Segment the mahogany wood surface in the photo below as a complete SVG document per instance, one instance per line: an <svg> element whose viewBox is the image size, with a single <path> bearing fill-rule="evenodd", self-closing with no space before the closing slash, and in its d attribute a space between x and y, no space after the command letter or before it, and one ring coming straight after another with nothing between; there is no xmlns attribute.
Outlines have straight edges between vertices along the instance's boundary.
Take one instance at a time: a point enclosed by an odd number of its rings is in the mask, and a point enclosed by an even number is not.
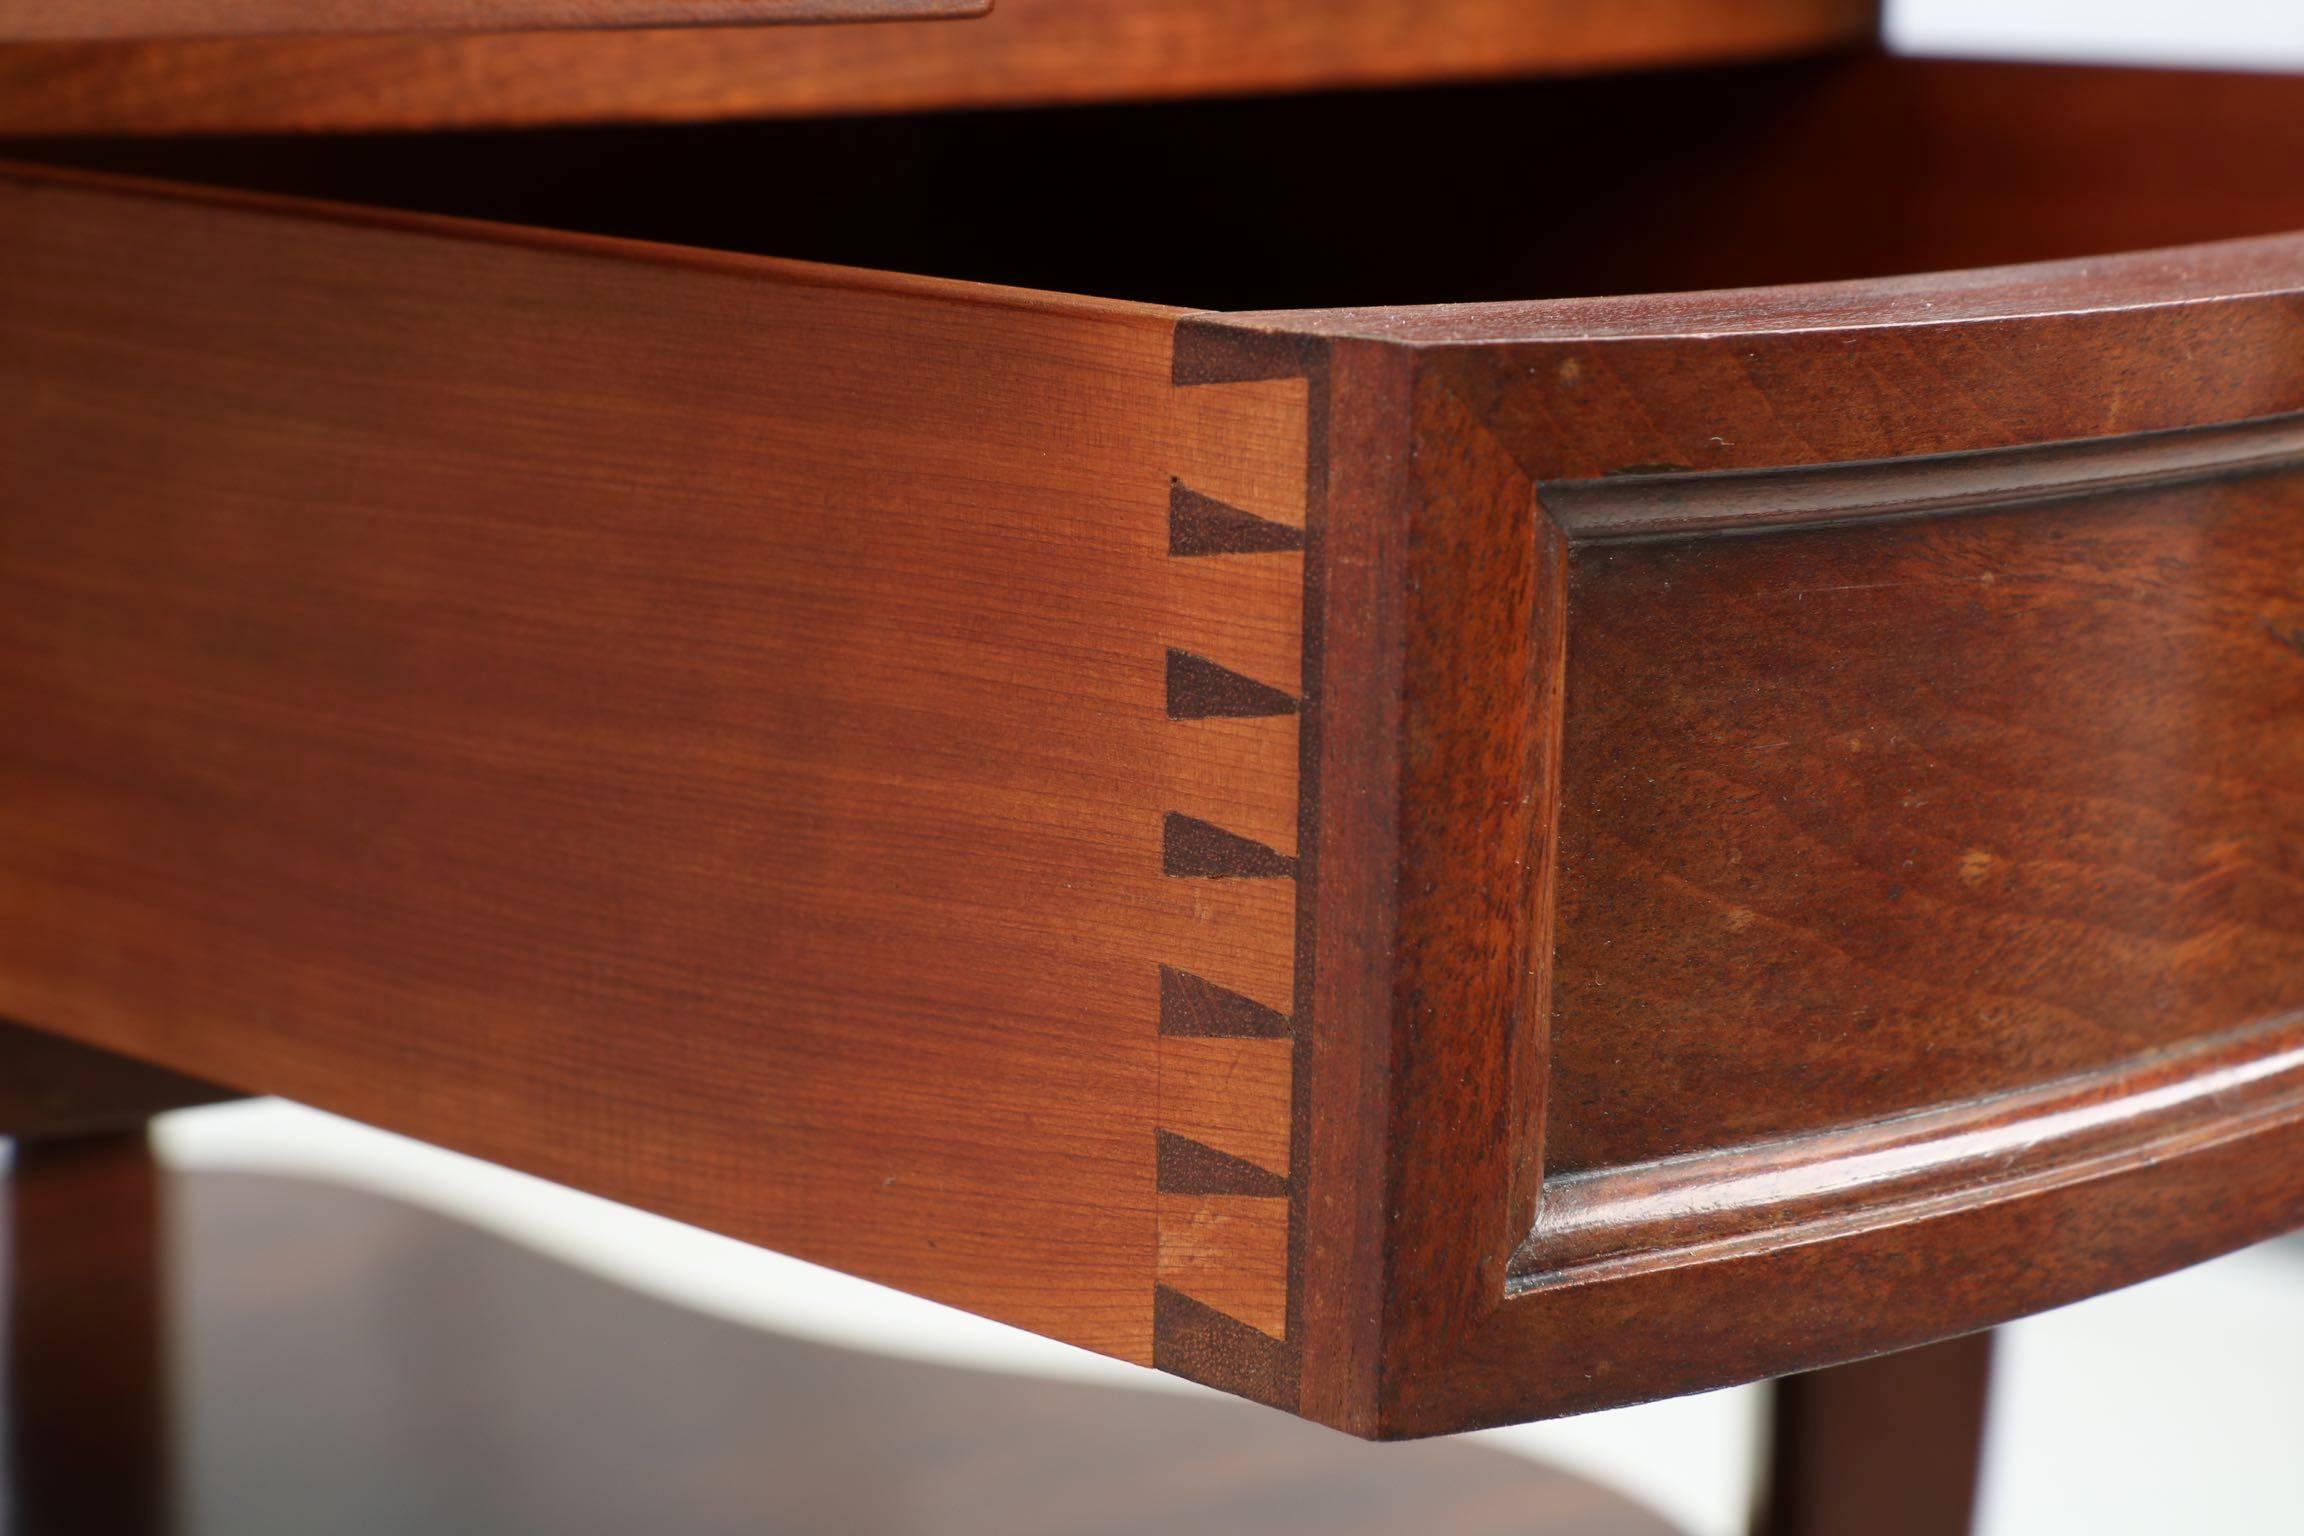
<svg viewBox="0 0 2304 1536"><path fill-rule="evenodd" d="M889 20L982 15L990 0L0 0L0 42L229 36L269 37L320 34L393 34L557 28L602 28Z"/></svg>
<svg viewBox="0 0 2304 1536"><path fill-rule="evenodd" d="M0 133L166 133L629 121L855 113L1365 86L1790 55L1860 44L1876 30L1876 0L1270 0L1001 0L989 15L961 26L901 21L862 26L119 42L31 42L0 46ZM536 11L577 9L584 0L499 0ZM5 0L30 12L52 14L41 0Z"/></svg>
<svg viewBox="0 0 2304 1536"><path fill-rule="evenodd" d="M1262 1031L1165 1035L1164 967L1264 1010L1292 1007L1297 716L1277 706L1219 710L1168 697L1172 649L1286 694L1297 690L1305 438L1301 381L1175 388L1166 311L643 249L315 217L13 178L5 186L0 368L8 401L0 684L10 725L0 820L0 1011L123 1053L385 1124L1137 1360L1153 1359L1154 1284L1279 1327L1287 1281L1267 1183L1284 1180L1290 1040ZM1178 486L1284 535L1255 553L1170 549ZM1176 1129L1231 1170L1163 1194L1161 1082L1175 1076Z"/></svg>
<svg viewBox="0 0 2304 1536"><path fill-rule="evenodd" d="M67 1195L51 1154L22 1162L9 1190L20 1223L0 1280L23 1364L11 1400L36 1433L18 1440L16 1492L0 1513L16 1536L299 1536L303 1533L615 1536L655 1529L691 1536L1128 1536L1186 1529L1276 1536L1309 1530L1371 1536L1428 1528L1478 1536L1669 1536L1669 1523L1617 1493L1522 1457L1475 1445L1367 1446L1243 1405L918 1363L781 1337L630 1292L488 1233L373 1194L273 1175L146 1172L143 1200L169 1210L165 1241L85 1182L73 1190L103 1221L23 1220ZM148 1357L163 1302L176 1377L165 1393Z"/></svg>
<svg viewBox="0 0 2304 1536"><path fill-rule="evenodd" d="M1471 1167L1496 1176L1493 1131L1517 1124L1526 1156L1542 1157L1542 1196L1490 1197L1495 1247L1466 1242L1460 1221L1394 1222L1378 1258L1461 1273L1494 1264L1515 1233L1526 1235L1511 1278L1451 1306L1402 1308L1392 1353L1395 1410L1409 1423L1459 1423L1476 1402L1555 1401L1564 1376L1608 1399L1657 1368L1686 1385L1692 1354L1723 1349L1744 1374L1815 1362L1831 1341L1907 1342L1965 1312L1972 1326L2304 1218L2304 1198L2281 1170L2298 1139L2293 973L2275 974L2292 919L2281 832L2293 653L2276 633L2297 484L2257 454L2298 406L2295 240L1952 279L1656 302L1323 318L1326 333L1408 347L1430 403L1425 443L1487 442L1486 468L1421 450L1442 484L1418 502L1443 553L1457 528L1493 528L1486 556L1411 582L1410 590L1445 613L1459 582L1493 582L1496 563L1530 536L1504 512L1535 488L1534 512L1566 548L1530 623L1565 625L1567 707L1550 758L1558 830L1530 856L1558 904L1530 903L1541 963L1498 960L1500 974L1533 975L1550 1082L1514 1060L1495 1011L1422 1012L1402 979L1391 1083L1395 1209L1437 1213ZM1670 668L1672 603L1659 576L1645 643L1618 645L1594 601L1627 563L1682 562L1700 601L1711 580L1747 562L1815 556L1822 563L1774 589L1792 606L1764 623L1747 610L1710 677L1742 676L1692 728L1676 711L1702 705ZM1870 459L1905 450L1908 504L1880 503L1873 471L1815 470L1848 495L1841 525L1723 530L1690 467L1761 468ZM2072 1016L2025 1005L2085 995L2117 1035L2124 997L2157 988L2164 1007L2188 953L2229 968L2192 1010L2132 1017L2103 1066L2015 1099L2088 1048ZM1463 955L1462 904L1496 899L1439 879L1463 860L1446 840L1496 812L1401 818L1440 843L1395 934L1427 927L1437 964ZM1434 793L1461 797L1494 751L1495 714L1463 707L1461 685L1400 684L1435 722L1400 734L1473 755L1434 773ZM2132 464L2163 451L2145 434L2203 426L2230 449L2179 489L2116 475L2052 482L2076 458ZM1884 772L1837 768L1849 738L1896 740L1899 710L1924 716L1945 765L1926 752ZM1750 1149L1720 1160L1653 1161L1687 1147L1684 1105L1745 1118L1704 1145ZM1707 752L1770 772L1772 753L1816 751L1819 762L1771 789L1741 793ZM1629 537L1592 536L1576 514L1594 495L1660 509ZM1935 914L1909 977L1888 960L1900 902L1927 901ZM1769 703L1798 691L1835 726L1796 741L1770 728ZM2130 723L2112 756L2083 736L2057 740L2057 720L2108 717ZM1840 971L1764 951L1861 934ZM1962 500L1950 516L1934 487L1998 475L1999 501ZM1969 595L1936 627L1898 607L1933 593ZM1930 1024L1892 1033L1913 986L1935 986ZM1674 1055L1669 983L1683 975L1689 1054ZM2003 924L1999 954L1959 950L1965 924ZM1419 674L1461 678L1465 659L1435 643ZM1834 1002L1802 1008L1802 986L1862 976ZM2037 573L1974 541L2024 536ZM2094 842L2083 817L2171 853ZM1798 892L1786 905L1746 900L1780 872ZM1832 612L1870 611L1879 627L1858 634L1828 621ZM1653 712L1622 711L1621 690L1653 687ZM1735 1333L1718 1308L1741 1293L1750 1332ZM1876 540L1914 540L1922 565L1887 556ZM2200 578L2174 605L2152 574ZM1419 1384L1453 1331L1464 1354ZM2012 445L2084 437L2092 445L2048 454ZM1604 1165L1612 1189L1592 1192L1576 1170ZM1889 656L1916 669L1899 685L1879 676ZM1968 689L2008 689L2002 717ZM1939 1123L1886 1117L1943 1104ZM2025 1151L1984 1160L1977 1137ZM2131 556L2100 542L2145 531ZM1641 798L1615 809L1614 773Z"/></svg>
<svg viewBox="0 0 2304 1536"><path fill-rule="evenodd" d="M1858 1531L1880 1536L1966 1536L1972 1528L1983 1448L1992 1359L1992 1335L1978 1334L1785 1379L1774 1384L1770 1444L1757 1536L1841 1536Z"/></svg>
<svg viewBox="0 0 2304 1536"><path fill-rule="evenodd" d="M14 1142L10 1150L0 1235L0 1360L5 1364L0 1523L17 1536L153 1536L172 1530L177 1488L169 1440L172 1369L164 1254L168 1244L166 1192L141 1125L128 1132Z"/></svg>
<svg viewBox="0 0 2304 1536"><path fill-rule="evenodd" d="M1365 535L1405 572L1347 657L1331 628L1323 664L1388 669L1402 724L1349 738L1399 798L1377 818L1402 874L1371 892L1393 989L1360 1032L1323 1013L1307 1087L1314 1116L1341 1121L1339 1166L1387 1165L1383 1212L1354 1215L1335 1264L1374 1267L1390 1313L1372 1329L1363 1311L1303 1347L1347 1372L1319 1400L1368 1402L1378 1432L1418 1432L1779 1372L1995 1321L2304 1222L2304 1192L2287 1171L2303 1141L2286 806L2297 653L2282 637L2298 499L2291 420L2304 399L2304 242L2285 237L2153 256L1880 283L1657 299L1230 318L1190 327L1325 337L1330 360L1408 441L1362 440L1378 525ZM1737 610L1716 581L1766 566L1782 611ZM1848 741L1897 743L1926 741L1901 763L1842 768ZM1708 656L1694 675L1676 666L1677 629L1702 610ZM2074 720L2126 722L2115 749L2070 730ZM1536 704L1513 715L1484 692L1491 678ZM1903 902L1931 910L1895 959ZM1918 987L1932 988L1928 1022L1895 1023ZM1637 569L1646 597L1612 609L1618 577ZM1780 750L1816 759L1767 784ZM1997 947L1961 944L1975 924L2000 925ZM1779 705L1824 724L1777 730ZM1729 509L1791 506L1757 526ZM2086 998L2093 1029L2050 1000Z"/></svg>
<svg viewBox="0 0 2304 1536"><path fill-rule="evenodd" d="M2304 155L2293 77L1855 57L1406 91L842 119L455 133L55 140L11 146L15 155L146 175L610 235L1210 309L1400 306L1654 293L1873 277L2156 248L2304 228L2304 186L2283 172ZM1499 197L1496 163L1471 145L1566 142L1580 151L1545 162L1541 196ZM1338 222L1374 188L1414 188L1415 217Z"/></svg>
<svg viewBox="0 0 2304 1536"><path fill-rule="evenodd" d="M156 1113L231 1099L231 1090L19 1025L0 1023L0 1137L49 1137L87 1135L135 1127Z"/></svg>
<svg viewBox="0 0 2304 1536"><path fill-rule="evenodd" d="M1586 544L1568 590L1572 717L1562 767L1561 883L1547 1168L1563 1174L1794 1137L2055 1080L2095 1083L2185 1043L2245 1028L2237 1059L2261 1064L2304 1045L2304 820L2304 739L2285 725L2304 693L2303 617L2291 572L2304 557L2304 417L2282 424L2283 471L2158 489L2045 488L2037 504L1751 538ZM1963 1146L1962 1157L2032 1155L2028 1130L2003 1147ZM1709 940L1660 954L1647 936L1673 930ZM1956 1137L2011 1108L1998 1103L1936 1133Z"/></svg>
<svg viewBox="0 0 2304 1536"><path fill-rule="evenodd" d="M0 1010L90 1044L352 1114L1382 1437L1428 1434L1785 1374L1970 1332L2304 1224L2297 719L2304 462L2304 235L1946 274L1681 294L1214 314L22 170L5 182L1 348L0 700L25 727L0 750ZM2304 212L2304 192L2174 198L2183 164L2302 84L2183 77L2196 129L2120 227L2181 242ZM1699 272L1705 240L1588 224L1577 265ZM1019 242L1094 279L1157 266L1133 236ZM1408 270L1404 244L1371 234L1366 269L1347 240L1315 282ZM1931 250L1991 249L1997 182L1972 227L1948 217ZM2086 71L2031 74L2043 136ZM1871 261L1870 240L1830 234L1803 260Z"/></svg>

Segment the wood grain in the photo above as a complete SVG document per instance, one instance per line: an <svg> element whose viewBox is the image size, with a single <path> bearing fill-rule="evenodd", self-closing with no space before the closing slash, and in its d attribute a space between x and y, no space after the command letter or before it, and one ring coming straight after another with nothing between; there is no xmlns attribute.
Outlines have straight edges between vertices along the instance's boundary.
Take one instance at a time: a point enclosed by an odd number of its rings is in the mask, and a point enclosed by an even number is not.
<svg viewBox="0 0 2304 1536"><path fill-rule="evenodd" d="M2304 1107L2304 1026L2290 1013L2271 1022L2155 1050L2111 1066L2039 1084L1965 1096L1954 1078L1928 1084L1936 1104L1861 1121L1848 1114L1807 1132L1584 1172L1558 1171L1547 1180L1534 1230L1513 1259L1516 1293L1563 1285L1898 1225L1987 1190L2001 1197L2134 1170L2279 1126Z"/></svg>
<svg viewBox="0 0 2304 1536"><path fill-rule="evenodd" d="M1224 310L1377 305L1431 325L1456 305L1867 277L2154 248L2304 227L2304 187L2281 171L2304 157L2304 122L2288 77L2052 68L1836 57L1831 60L1420 90L838 119L459 133L50 141L17 152L120 171L700 246ZM1560 141L1580 149L1547 169L1543 198L1498 198L1493 161L1466 146ZM1339 240L1335 213L1396 185L1419 188L1417 218L1361 220ZM1145 209L1161 208L1170 237L1146 238ZM1805 124L1794 144L1772 136L1785 115ZM2015 216L2051 197L2067 217ZM775 196L731 195L771 173ZM1654 299L1622 306L1653 318Z"/></svg>
<svg viewBox="0 0 2304 1536"><path fill-rule="evenodd" d="M1331 482L1328 579L1358 580L1353 642L1323 646L1322 707L1359 706L1355 730L1327 730L1319 958L1337 972L1314 1039L1307 1282L1374 1300L1308 1318L1303 1406L1370 1434L1423 1434L1769 1376L1952 1335L2163 1270L2304 1222L2304 1102L2294 1091L2288 762L2296 697L2293 413L2304 403L2304 238L2283 237L2139 256L1870 283L1634 299L1236 316L1187 322L1256 346L1326 347ZM1819 757L1749 794L1739 790L1805 712ZM1847 748L1941 742L1943 787L1916 782L1920 761ZM1328 1186L1375 1166L1375 1187Z"/></svg>
<svg viewBox="0 0 2304 1536"><path fill-rule="evenodd" d="M1314 382L1296 367L1233 369L1178 349L1170 366L1178 397L1205 420L1223 421L1238 400L1283 412L1296 450L1279 477L1259 486L1181 474L1172 480L1168 502L1167 573L1186 601L1176 604L1177 639L1168 651L1163 689L1175 764L1163 824L1162 874L1205 890L1210 882L1257 884L1286 902L1285 978L1259 994L1226 982L1188 953L1160 971L1154 1362L1167 1369L1285 1406L1298 1399L1301 1349L1291 1325L1300 1283L1295 1236L1303 1195L1292 1158L1301 1117L1297 1071L1311 1023L1304 992L1306 924L1316 879L1300 837L1317 790L1304 762L1317 751L1319 707L1306 661L1316 648L1306 592L1318 497ZM1198 636L1200 612L1284 616L1251 646Z"/></svg>
<svg viewBox="0 0 2304 1536"><path fill-rule="evenodd" d="M1163 1038L1160 1046L1161 1128L1285 1178L1289 1168L1292 1121L1293 1045L1285 1039Z"/></svg>
<svg viewBox="0 0 2304 1536"><path fill-rule="evenodd" d="M227 36L271 37L322 34L415 34L451 31L500 32L539 28L599 28L867 21L982 15L990 0L0 0L0 41L70 41Z"/></svg>
<svg viewBox="0 0 2304 1536"><path fill-rule="evenodd" d="M990 16L968 23L546 34L17 44L0 49L0 133L162 133L628 121L852 113L1263 92L1594 70L1804 52L1862 42L1877 25L1871 0L1319 0L1001 0Z"/></svg>
<svg viewBox="0 0 2304 1536"><path fill-rule="evenodd" d="M0 1007L89 1043L327 1105L1380 1436L1435 1433L1774 1376L1971 1332L2303 1224L2295 806L2304 235L1922 277L1659 296L1209 315L412 218L20 176L8 183L0 390L8 398L0 687L23 731L0 752ZM2171 234L2213 231L2245 201L2214 197ZM1634 227L1591 233L1590 250L1651 250ZM1145 270L1089 241L1083 273Z"/></svg>
<svg viewBox="0 0 2304 1536"><path fill-rule="evenodd" d="M100 1134L138 1127L153 1115L236 1097L228 1089L19 1025L0 1023L0 1137L19 1139Z"/></svg>
<svg viewBox="0 0 2304 1536"><path fill-rule="evenodd" d="M1977 1334L1774 1383L1770 1445L1756 1536L1833 1536L1860 1529L1886 1536L1967 1536L1972 1529L1983 1453L1992 1350L1992 1335Z"/></svg>
<svg viewBox="0 0 2304 1536"><path fill-rule="evenodd" d="M165 1186L141 1126L131 1131L15 1141L11 1149L0 1209L0 1319L5 1347L5 1476L0 1478L0 1510L12 1531L114 1531L134 1536L167 1532L176 1490L167 1413L173 1380L165 1257L169 1218Z"/></svg>
<svg viewBox="0 0 2304 1536"><path fill-rule="evenodd" d="M1163 822L1182 803L1260 832L1292 823L1297 720L1171 719L1164 662L1177 645L1292 686L1302 554L1172 558L1171 483L1187 482L1266 518L1303 518L1305 386L1300 379L1175 389L1167 312L729 258L95 188L19 175L6 180L0 393L10 402L0 480L0 693L12 725L0 767L0 1007L93 1044L373 1121L1126 1357L1152 1358L1162 966L1277 1011L1293 1009L1295 881L1163 874ZM1270 1157L1270 1128L1242 1122L1244 1152Z"/></svg>
<svg viewBox="0 0 2304 1536"><path fill-rule="evenodd" d="M2293 467L2304 458L2304 418L2283 416L2198 429L2140 433L2117 438L2014 448L1992 453L1916 457L1859 465L1712 474L1620 474L1601 481L1558 481L1544 488L1545 507L1564 535L1583 549L1607 543L1667 540L1705 533L1745 533L2008 510L2037 503L2130 492Z"/></svg>
<svg viewBox="0 0 2304 1536"><path fill-rule="evenodd" d="M2158 1049L2304 1009L2304 742L2282 724L2304 703L2304 656L2282 635L2304 622L2293 572L2304 559L2304 476L2289 468L2154 490L2072 491L2064 501L1750 538L1655 542L1580 550L1572 580L1565 792L1548 1168L1559 1174L1769 1140L2095 1071L2109 1073ZM1662 930L1687 936L1669 956L1641 939ZM1641 1070L1623 1065L1636 1034Z"/></svg>
<svg viewBox="0 0 2304 1536"><path fill-rule="evenodd" d="M1289 1257L1288 1204L1285 1198L1237 1194L1165 1195L1160 1196L1158 1278L1162 1287L1197 1301L1277 1341L1287 1333Z"/></svg>

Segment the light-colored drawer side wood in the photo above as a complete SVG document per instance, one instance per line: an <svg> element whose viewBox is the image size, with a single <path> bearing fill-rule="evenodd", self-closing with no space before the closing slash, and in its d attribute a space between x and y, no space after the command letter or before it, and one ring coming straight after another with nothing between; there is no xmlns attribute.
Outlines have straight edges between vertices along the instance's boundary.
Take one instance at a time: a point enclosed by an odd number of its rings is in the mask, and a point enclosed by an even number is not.
<svg viewBox="0 0 2304 1536"><path fill-rule="evenodd" d="M660 249L24 175L0 180L0 1013L235 1088L296 1098L1126 1358L1151 1362L1159 1286L1284 1333L1286 1198L1220 1222L1178 1225L1160 1176L1167 1135L1284 1181L1291 1087L1285 1040L1174 1034L1173 977L1280 1017L1294 1007L1302 551L1177 556L1178 487L1278 526L1304 520L1307 388L1300 378L1181 389L1172 375L1173 312Z"/></svg>

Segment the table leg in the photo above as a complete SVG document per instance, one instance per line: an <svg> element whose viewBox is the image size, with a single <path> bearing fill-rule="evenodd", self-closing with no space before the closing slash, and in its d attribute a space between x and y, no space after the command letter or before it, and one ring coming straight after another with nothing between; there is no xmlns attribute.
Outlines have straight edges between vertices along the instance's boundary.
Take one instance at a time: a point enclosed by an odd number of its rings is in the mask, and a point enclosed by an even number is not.
<svg viewBox="0 0 2304 1536"><path fill-rule="evenodd" d="M8 1229L6 1284L8 1528L25 1536L76 1536L80 1532L156 1536L170 1528L170 1505L161 1179L142 1127L132 1131L16 1141L6 1186Z"/></svg>
<svg viewBox="0 0 2304 1536"><path fill-rule="evenodd" d="M1972 1529L1990 1372L1991 1334L1979 1334L1780 1380L1776 1384L1762 1508L1755 1526L1761 1536L1963 1536Z"/></svg>

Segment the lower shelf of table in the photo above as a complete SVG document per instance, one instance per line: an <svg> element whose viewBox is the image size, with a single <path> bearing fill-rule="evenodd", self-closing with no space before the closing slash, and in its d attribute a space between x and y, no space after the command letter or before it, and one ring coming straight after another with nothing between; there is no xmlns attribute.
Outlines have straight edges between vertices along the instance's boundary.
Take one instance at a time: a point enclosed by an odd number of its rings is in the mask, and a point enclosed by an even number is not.
<svg viewBox="0 0 2304 1536"><path fill-rule="evenodd" d="M217 1533L604 1532L882 1533L1224 1531L1555 1533L1559 1536L1662 1536L1665 1523L1599 1487L1510 1455L1468 1445L1369 1446L1260 1408L899 1361L772 1336L644 1297L452 1220L370 1194L284 1177L206 1173L150 1178L134 1155L126 1168L83 1160L69 1170L72 1220L21 1184L12 1189L10 1406L17 1476L9 1529L31 1536L77 1531Z"/></svg>

